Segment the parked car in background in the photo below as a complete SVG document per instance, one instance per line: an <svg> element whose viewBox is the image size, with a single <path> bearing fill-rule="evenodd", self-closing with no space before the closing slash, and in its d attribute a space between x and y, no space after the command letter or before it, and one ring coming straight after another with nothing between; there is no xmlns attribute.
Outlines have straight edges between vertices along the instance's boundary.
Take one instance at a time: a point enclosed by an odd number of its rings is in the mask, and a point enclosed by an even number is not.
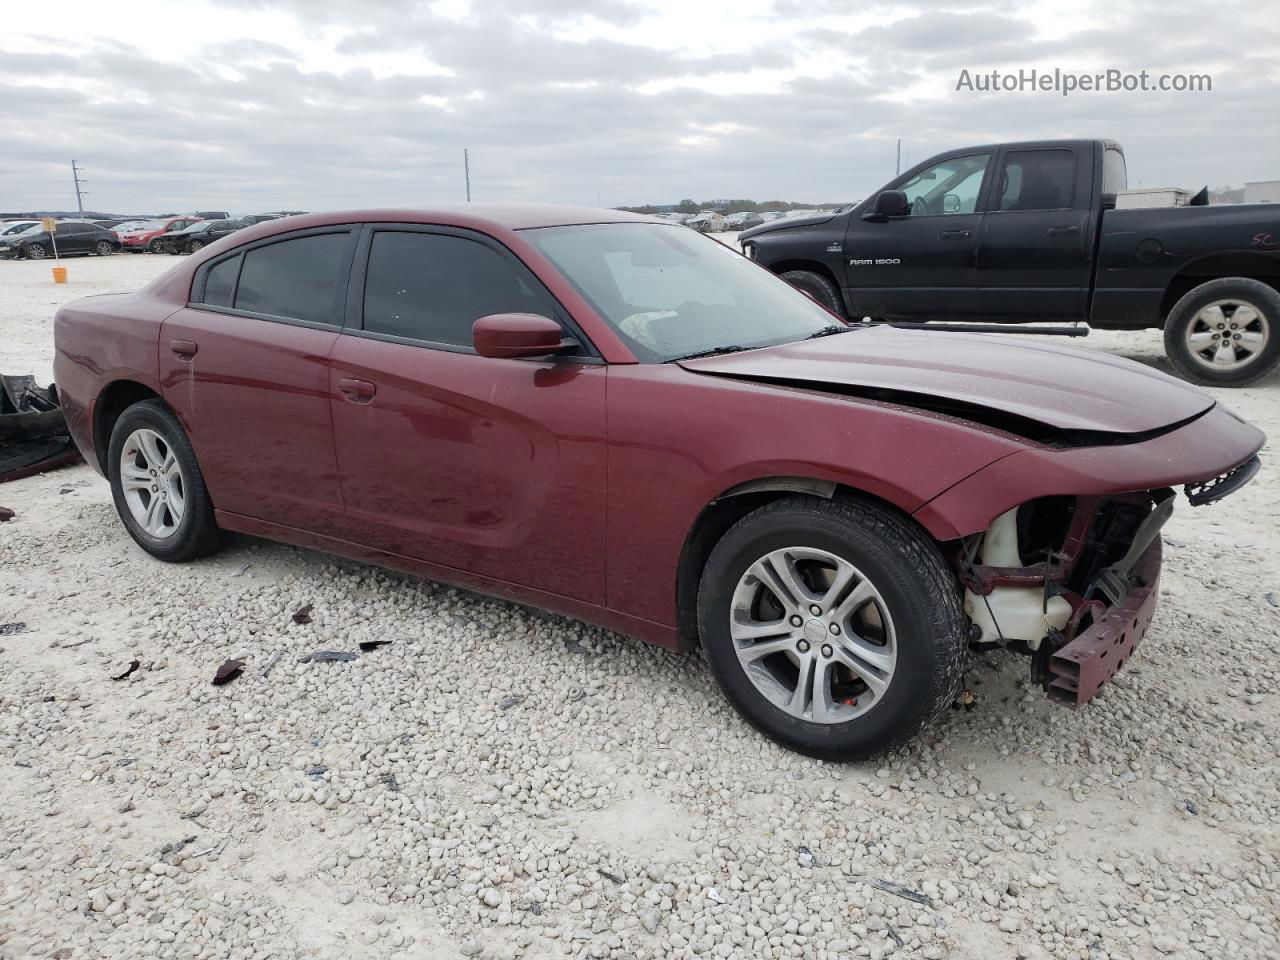
<svg viewBox="0 0 1280 960"><path fill-rule="evenodd" d="M179 231L172 231L159 238L161 251L174 255L195 253L204 247L248 225L239 220L220 219L199 221Z"/></svg>
<svg viewBox="0 0 1280 960"><path fill-rule="evenodd" d="M230 214L226 211L198 211L192 215L197 219L230 219Z"/></svg>
<svg viewBox="0 0 1280 960"><path fill-rule="evenodd" d="M1149 625L1159 594L1161 531L1180 485L1193 506L1230 496L1256 473L1263 435L1199 389L1129 360L1034 342L845 325L807 296L720 243L659 219L586 208L476 202L428 210L341 211L265 224L187 259L136 293L89 297L61 307L54 318L55 376L69 430L86 460L107 477L122 526L146 553L176 563L216 550L226 529L346 555L553 610L687 652L702 648L728 699L748 721L787 747L830 760L866 757L912 737L955 702L971 641L1028 655L1032 677L1054 701L1085 703L1129 658ZM1208 555L1182 557L1184 567L1212 569Z"/></svg>
<svg viewBox="0 0 1280 960"><path fill-rule="evenodd" d="M1241 387L1280 367L1280 217L1274 204L1185 205L1151 209L1115 209L1115 199L1128 188L1126 162L1120 145L1110 140L1054 140L984 145L953 150L921 162L845 213L819 212L766 224L739 236L744 253L809 293L839 316L907 322L980 321L1002 325L1040 321L1082 323L1098 329L1163 329L1166 356L1182 377L1203 384Z"/></svg>
<svg viewBox="0 0 1280 960"><path fill-rule="evenodd" d="M0 257L39 260L56 255L60 257L87 255L109 256L121 249L121 242L114 232L85 221L59 221L56 225L56 236L49 233L38 223L21 233L0 238Z"/></svg>
<svg viewBox="0 0 1280 960"><path fill-rule="evenodd" d="M725 230L730 231L739 231L747 229L763 224L765 220L759 213L745 211L732 214L725 218Z"/></svg>
<svg viewBox="0 0 1280 960"><path fill-rule="evenodd" d="M87 221L105 229L113 230L125 221L114 219L101 219L99 220L95 220Z"/></svg>
<svg viewBox="0 0 1280 960"><path fill-rule="evenodd" d="M21 233L31 228L31 227L40 225L40 221L36 220L17 220L0 223L0 237L9 236Z"/></svg>
<svg viewBox="0 0 1280 960"><path fill-rule="evenodd" d="M160 252L161 244L159 239L167 233L184 229L200 219L192 216L180 216L149 221L141 226L120 234L120 239L124 250L131 252Z"/></svg>
<svg viewBox="0 0 1280 960"><path fill-rule="evenodd" d="M243 224L247 226L270 221L280 219L282 215L276 214L251 214L238 218Z"/></svg>

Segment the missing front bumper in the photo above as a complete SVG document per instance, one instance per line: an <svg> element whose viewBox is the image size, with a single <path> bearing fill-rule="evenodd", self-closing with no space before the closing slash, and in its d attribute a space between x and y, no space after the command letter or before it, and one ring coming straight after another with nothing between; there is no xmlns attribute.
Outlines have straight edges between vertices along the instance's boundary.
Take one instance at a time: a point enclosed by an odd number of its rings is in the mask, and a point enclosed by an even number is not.
<svg viewBox="0 0 1280 960"><path fill-rule="evenodd" d="M1048 696L1052 701L1074 707L1088 702L1127 662L1148 628L1156 607L1162 555L1161 541L1157 536L1130 571L1130 589L1122 602L1109 608L1087 629L1052 655L1049 665Z"/></svg>

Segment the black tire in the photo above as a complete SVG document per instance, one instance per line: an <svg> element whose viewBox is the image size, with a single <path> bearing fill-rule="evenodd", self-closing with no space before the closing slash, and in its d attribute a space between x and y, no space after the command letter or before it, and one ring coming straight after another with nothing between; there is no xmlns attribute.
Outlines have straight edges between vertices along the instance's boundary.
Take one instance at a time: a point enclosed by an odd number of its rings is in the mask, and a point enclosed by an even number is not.
<svg viewBox="0 0 1280 960"><path fill-rule="evenodd" d="M109 241L100 241L96 244L95 251L98 256L110 256L116 252L115 246Z"/></svg>
<svg viewBox="0 0 1280 960"><path fill-rule="evenodd" d="M1164 337L1166 355L1174 368L1184 379L1203 385L1238 387L1254 383L1271 373L1280 363L1280 291L1260 281L1241 277L1230 277L1212 280L1193 288L1176 303L1165 322ZM1222 311L1229 325L1221 332L1232 335L1230 324L1236 308L1233 303L1243 304L1253 309L1261 319L1256 328L1267 335L1261 348L1239 367L1217 371L1198 358L1186 341L1188 332L1195 330L1200 312L1220 300L1229 303ZM1199 332L1209 329L1203 326Z"/></svg>
<svg viewBox="0 0 1280 960"><path fill-rule="evenodd" d="M157 238L150 241L148 247L151 253L158 254L163 252L163 242Z"/></svg>
<svg viewBox="0 0 1280 960"><path fill-rule="evenodd" d="M197 240L192 240L188 246L188 252L193 253L197 252L204 247L204 242Z"/></svg>
<svg viewBox="0 0 1280 960"><path fill-rule="evenodd" d="M145 400L132 405L123 412L114 425L108 447L107 470L116 509L130 536L150 555L166 562L186 562L213 552L222 544L223 536L215 521L212 504L193 450L182 426L170 409L161 400ZM126 502L121 480L121 460L125 443L132 433L143 426L158 433L172 451L182 472L186 510L174 533L161 539L149 535L135 519Z"/></svg>
<svg viewBox="0 0 1280 960"><path fill-rule="evenodd" d="M839 317L846 318L846 313L840 291L832 281L819 273L803 270L795 270L782 273L780 277L809 296Z"/></svg>
<svg viewBox="0 0 1280 960"><path fill-rule="evenodd" d="M49 252L42 243L34 242L27 245L23 252L25 258L33 260L42 260L46 258Z"/></svg>
<svg viewBox="0 0 1280 960"><path fill-rule="evenodd" d="M954 701L960 686L967 649L958 584L933 541L912 522L877 504L856 500L830 500L796 494L770 503L741 518L717 543L703 571L698 597L698 621L703 646L720 686L737 711L766 736L795 751L825 760L846 761L874 756L916 736ZM774 705L756 688L739 661L730 632L731 598L740 579L754 562L772 550L807 546L832 553L857 567L878 590L893 620L897 637L897 662L885 693L864 714L840 723L820 723L797 717Z"/></svg>

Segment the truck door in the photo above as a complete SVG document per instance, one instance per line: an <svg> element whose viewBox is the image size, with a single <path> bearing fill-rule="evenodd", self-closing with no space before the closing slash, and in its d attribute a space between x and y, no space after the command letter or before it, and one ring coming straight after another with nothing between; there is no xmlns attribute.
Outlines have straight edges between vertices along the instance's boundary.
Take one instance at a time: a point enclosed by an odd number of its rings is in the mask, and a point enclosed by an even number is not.
<svg viewBox="0 0 1280 960"><path fill-rule="evenodd" d="M1066 147L1043 149L1012 149L1003 152L977 245L978 302L984 320L1083 319L1087 299L1092 251L1092 164L1087 152Z"/></svg>
<svg viewBox="0 0 1280 960"><path fill-rule="evenodd" d="M993 158L989 152L950 157L927 166L890 187L905 192L910 206L908 214L879 222L852 217L843 247L846 302L850 304L852 316L922 319L934 317L971 316L977 312L975 254L981 219L982 190Z"/></svg>

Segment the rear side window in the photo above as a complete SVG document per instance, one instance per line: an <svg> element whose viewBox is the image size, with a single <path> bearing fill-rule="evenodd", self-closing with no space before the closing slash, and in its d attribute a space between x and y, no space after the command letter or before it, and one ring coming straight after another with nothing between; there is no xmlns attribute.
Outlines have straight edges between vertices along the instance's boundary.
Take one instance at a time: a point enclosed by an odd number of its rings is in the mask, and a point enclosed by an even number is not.
<svg viewBox="0 0 1280 960"><path fill-rule="evenodd" d="M334 294L349 236L346 232L299 237L251 249L245 253L234 302L235 309L274 316L318 323L334 323Z"/></svg>
<svg viewBox="0 0 1280 960"><path fill-rule="evenodd" d="M239 255L219 262L209 269L206 275L203 299L203 303L215 306L230 307L235 290L235 286L241 260Z"/></svg>
<svg viewBox="0 0 1280 960"><path fill-rule="evenodd" d="M374 333L464 347L472 346L472 326L477 319L495 313L516 312L554 315L548 295L525 278L513 263L484 244L461 237L414 232L379 231L373 237L365 283L364 302L364 329Z"/></svg>
<svg viewBox="0 0 1280 960"><path fill-rule="evenodd" d="M1053 149L1051 150L1017 151L1008 154L1002 175L996 210L1003 211L1054 210L1072 208L1076 179L1074 154L1071 150Z"/></svg>

